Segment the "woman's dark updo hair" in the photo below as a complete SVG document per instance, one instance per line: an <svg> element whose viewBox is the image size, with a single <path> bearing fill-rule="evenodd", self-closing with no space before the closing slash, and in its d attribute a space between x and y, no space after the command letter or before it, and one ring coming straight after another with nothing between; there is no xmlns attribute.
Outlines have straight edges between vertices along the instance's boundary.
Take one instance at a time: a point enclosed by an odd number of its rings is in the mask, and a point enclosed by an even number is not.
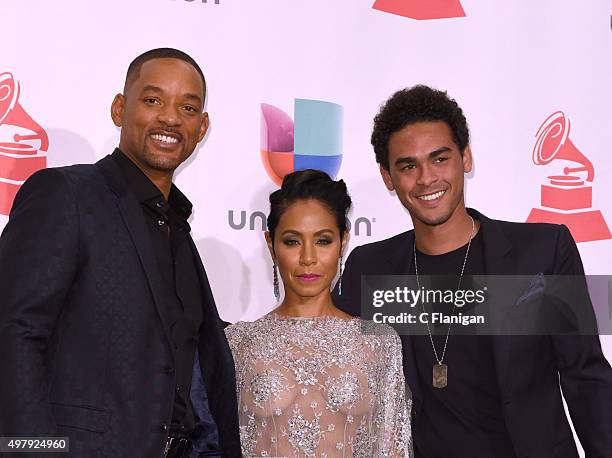
<svg viewBox="0 0 612 458"><path fill-rule="evenodd" d="M312 169L308 169L288 174L284 177L281 188L270 195L270 212L267 218L267 228L273 241L275 232L281 217L289 206L299 200L315 199L328 207L330 211L334 214L341 237L347 229L348 225L347 213L351 205L351 199L347 192L347 188L343 180L334 181L324 172Z"/></svg>

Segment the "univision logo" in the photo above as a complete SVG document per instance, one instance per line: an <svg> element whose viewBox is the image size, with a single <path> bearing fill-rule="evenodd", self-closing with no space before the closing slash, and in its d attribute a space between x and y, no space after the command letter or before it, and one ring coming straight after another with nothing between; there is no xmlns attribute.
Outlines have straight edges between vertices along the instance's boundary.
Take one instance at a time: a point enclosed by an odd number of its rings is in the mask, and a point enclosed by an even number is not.
<svg viewBox="0 0 612 458"><path fill-rule="evenodd" d="M267 219L265 213L261 211L254 211L249 216L246 210L242 210L238 212L234 212L234 210L228 210L228 222L230 229L239 230L247 229L251 231L259 230L262 231L267 231ZM348 231L357 236L365 236L370 237L372 234L372 225L376 222L376 218L369 218L361 216L348 221Z"/></svg>
<svg viewBox="0 0 612 458"><path fill-rule="evenodd" d="M321 170L335 179L341 166L342 158L342 135L343 109L340 105L326 101L302 99L294 99L294 120L282 110L269 104L261 104L261 143L260 153L265 170L272 181L280 186L285 175L294 171L311 168ZM228 210L228 226L234 230L266 231L268 227L264 211ZM356 236L372 236L372 226L377 219L360 216L349 221L349 230Z"/></svg>
<svg viewBox="0 0 612 458"><path fill-rule="evenodd" d="M279 187L285 175L292 172L311 168L324 171L333 178L338 174L342 160L342 137L343 107L337 104L319 100L295 99L294 108L294 122L289 115L277 107L267 104L261 104L261 159L268 175Z"/></svg>

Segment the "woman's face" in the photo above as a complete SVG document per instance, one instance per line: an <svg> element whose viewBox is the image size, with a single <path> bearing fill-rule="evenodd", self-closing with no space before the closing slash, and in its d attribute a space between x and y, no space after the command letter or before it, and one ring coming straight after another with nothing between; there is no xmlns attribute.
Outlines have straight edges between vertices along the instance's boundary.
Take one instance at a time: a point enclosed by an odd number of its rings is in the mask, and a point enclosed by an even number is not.
<svg viewBox="0 0 612 458"><path fill-rule="evenodd" d="M266 238L273 258L275 258L285 289L285 296L290 299L296 296L302 298L314 297L329 293L331 284L337 272L338 262L344 242L341 237L334 214L329 210L327 206L315 199L297 200L288 207L282 215L276 229L273 247L271 238L266 233Z"/></svg>

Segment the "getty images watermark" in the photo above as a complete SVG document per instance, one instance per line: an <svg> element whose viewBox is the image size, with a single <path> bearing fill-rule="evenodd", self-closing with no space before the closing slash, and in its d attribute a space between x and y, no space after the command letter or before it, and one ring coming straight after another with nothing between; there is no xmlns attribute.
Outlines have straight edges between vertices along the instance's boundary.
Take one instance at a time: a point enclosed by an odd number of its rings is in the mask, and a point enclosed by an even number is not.
<svg viewBox="0 0 612 458"><path fill-rule="evenodd" d="M400 335L426 335L431 334L446 335L451 325L453 334L474 335L612 335L612 276L556 275L546 275L538 273L533 275L515 275L497 276L483 275L465 276L460 285L456 276L419 276L419 283L415 276L361 276L361 317L365 320L392 326Z"/></svg>
<svg viewBox="0 0 612 458"><path fill-rule="evenodd" d="M487 287L475 290L469 290L459 289L455 290L427 289L423 287L415 290L406 286L397 286L393 289L379 289L372 292L371 304L375 308L381 308L390 304L406 307L411 311L400 311L393 314L388 314L384 311L373 312L372 320L376 323L397 324L415 324L419 322L423 324L456 324L464 326L472 324L485 324L487 318L483 315L464 315L460 312L456 313L450 313L442 311L426 311L426 306L441 306L441 308L456 308L461 309L465 306L478 305L485 303Z"/></svg>

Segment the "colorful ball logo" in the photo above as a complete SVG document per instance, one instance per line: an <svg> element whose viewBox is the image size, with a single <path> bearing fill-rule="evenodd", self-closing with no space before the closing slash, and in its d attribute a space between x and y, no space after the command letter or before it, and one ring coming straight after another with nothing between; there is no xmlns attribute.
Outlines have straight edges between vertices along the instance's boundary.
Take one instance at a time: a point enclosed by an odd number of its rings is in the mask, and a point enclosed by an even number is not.
<svg viewBox="0 0 612 458"><path fill-rule="evenodd" d="M311 168L321 170L335 178L340 168L342 157L342 133L343 107L334 103L316 100L295 99L294 112L295 123L285 112L274 106L267 104L261 104L262 115L261 120L261 158L267 172L271 179L280 186L285 175L292 172Z"/></svg>

